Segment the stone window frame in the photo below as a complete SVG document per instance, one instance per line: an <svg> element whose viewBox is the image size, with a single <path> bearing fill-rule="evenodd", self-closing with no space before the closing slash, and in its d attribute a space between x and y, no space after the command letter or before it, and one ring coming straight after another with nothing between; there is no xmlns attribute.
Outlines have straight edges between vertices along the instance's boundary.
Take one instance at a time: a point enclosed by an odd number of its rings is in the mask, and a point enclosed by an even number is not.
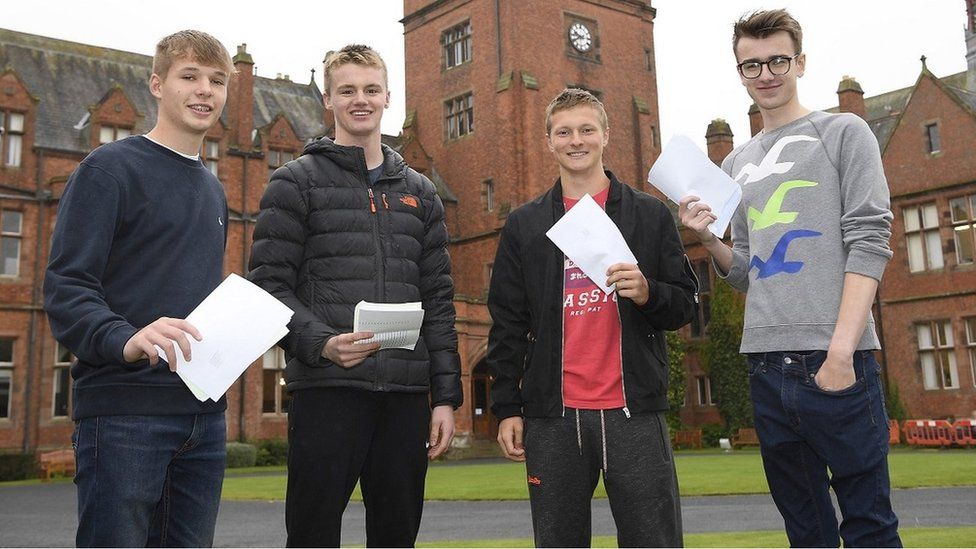
<svg viewBox="0 0 976 549"><path fill-rule="evenodd" d="M942 270L945 266L945 258L942 248L938 207L935 201L931 201L904 206L901 210L904 222L904 232L909 272L913 274ZM917 261L913 263L913 250L921 245L921 266Z"/></svg>
<svg viewBox="0 0 976 549"><path fill-rule="evenodd" d="M474 93L470 90L450 98L444 101L444 124L445 140L450 141L459 139L467 135L473 134L475 130L474 117Z"/></svg>
<svg viewBox="0 0 976 549"><path fill-rule="evenodd" d="M473 50L472 27L470 19L469 18L442 31L441 36L441 48L442 52L441 61L442 70L449 70L471 62L473 58Z"/></svg>
<svg viewBox="0 0 976 549"><path fill-rule="evenodd" d="M11 168L18 168L22 166L26 128L27 112L7 109L0 109L0 167ZM19 121L15 126L14 121Z"/></svg>
<svg viewBox="0 0 976 549"><path fill-rule="evenodd" d="M24 212L19 210L9 209L0 209L0 278L16 278L20 276L20 268L21 256L23 248L23 240ZM11 262L14 266L14 272L7 272L5 265L8 245L16 245L15 259ZM19 220L16 228L7 223L12 215L16 215Z"/></svg>
<svg viewBox="0 0 976 549"><path fill-rule="evenodd" d="M55 340L53 363L52 366L52 392L51 415L52 419L70 418L72 402L71 396L72 382L70 374L70 367L75 358L71 351ZM64 409L59 411L59 401L58 397L59 393L63 394Z"/></svg>
<svg viewBox="0 0 976 549"><path fill-rule="evenodd" d="M915 323L919 365L923 389L927 391L938 390L955 390L960 388L958 369L955 353L955 345L953 329L953 323L951 319L937 319ZM926 361L927 357L931 357L930 361ZM947 376L949 381L947 386ZM928 376L927 371L931 372Z"/></svg>

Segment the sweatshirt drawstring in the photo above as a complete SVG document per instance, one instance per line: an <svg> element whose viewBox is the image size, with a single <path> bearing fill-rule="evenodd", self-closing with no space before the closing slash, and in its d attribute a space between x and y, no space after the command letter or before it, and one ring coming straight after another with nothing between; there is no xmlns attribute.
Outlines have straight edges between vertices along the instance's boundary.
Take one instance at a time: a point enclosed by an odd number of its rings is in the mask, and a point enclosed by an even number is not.
<svg viewBox="0 0 976 549"><path fill-rule="evenodd" d="M600 409L601 434L602 450L603 466L603 470L606 475L608 469L607 448L606 431L604 415L604 411Z"/></svg>

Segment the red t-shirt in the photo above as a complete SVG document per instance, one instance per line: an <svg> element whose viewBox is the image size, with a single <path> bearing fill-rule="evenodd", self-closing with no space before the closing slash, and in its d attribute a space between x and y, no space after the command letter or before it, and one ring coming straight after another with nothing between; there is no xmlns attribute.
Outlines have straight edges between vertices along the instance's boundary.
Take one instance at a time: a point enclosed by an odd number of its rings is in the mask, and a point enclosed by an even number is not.
<svg viewBox="0 0 976 549"><path fill-rule="evenodd" d="M581 271L572 261L564 257L563 342L563 397L565 406L582 409L611 409L624 407L621 359L621 330L616 291L607 295ZM601 207L605 207L610 187L592 197ZM566 211L570 210L579 200L563 198Z"/></svg>

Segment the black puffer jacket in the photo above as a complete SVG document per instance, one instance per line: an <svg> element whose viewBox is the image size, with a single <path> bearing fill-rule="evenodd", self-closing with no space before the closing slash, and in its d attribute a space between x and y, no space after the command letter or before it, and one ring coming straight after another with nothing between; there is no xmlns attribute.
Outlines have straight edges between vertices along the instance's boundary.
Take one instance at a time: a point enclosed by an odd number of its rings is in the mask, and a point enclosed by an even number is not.
<svg viewBox="0 0 976 549"><path fill-rule="evenodd" d="M383 175L370 186L363 148L339 146L324 137L308 145L303 155L275 171L261 202L261 211L256 225L248 278L294 310L287 337L280 343L287 355L286 379L289 391L316 386L342 386L368 390L417 393L430 391L432 405L450 404L457 408L462 401L448 241L443 206L431 181L406 165L401 156L384 144ZM392 303L421 301L425 312L421 336L415 350L381 350L353 368L345 369L320 356L329 337L352 331L354 307L361 300Z"/></svg>

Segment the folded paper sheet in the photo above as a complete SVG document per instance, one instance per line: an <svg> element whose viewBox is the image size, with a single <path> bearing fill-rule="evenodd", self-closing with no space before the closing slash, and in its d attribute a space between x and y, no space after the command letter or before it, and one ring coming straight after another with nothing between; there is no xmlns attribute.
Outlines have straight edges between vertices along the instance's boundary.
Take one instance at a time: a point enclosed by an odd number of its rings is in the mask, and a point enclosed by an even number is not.
<svg viewBox="0 0 976 549"><path fill-rule="evenodd" d="M236 274L231 274L187 316L186 320L200 331L203 341L198 341L189 337L192 360L187 362L177 346L177 373L199 400L218 400L246 369L251 364L288 333L286 327L294 312L262 289ZM160 349L161 356L169 362L164 352Z"/></svg>
<svg viewBox="0 0 976 549"><path fill-rule="evenodd" d="M365 340L360 340L359 343L368 343L379 342L382 349L399 348L413 350L419 337L424 315L424 311L420 302L398 303L375 303L360 301L355 308L354 319L354 332L373 332L375 337Z"/></svg>
<svg viewBox="0 0 976 549"><path fill-rule="evenodd" d="M598 286L608 295L614 288L606 286L608 268L615 263L625 263L636 264L637 260L617 227L600 206L587 194L580 199L577 204L549 229L545 235Z"/></svg>
<svg viewBox="0 0 976 549"><path fill-rule="evenodd" d="M731 178L711 161L688 137L681 135L674 135L648 173L648 181L676 204L689 195L699 196L701 202L710 206L717 219L709 225L709 229L717 238L722 238L741 199L741 187Z"/></svg>

